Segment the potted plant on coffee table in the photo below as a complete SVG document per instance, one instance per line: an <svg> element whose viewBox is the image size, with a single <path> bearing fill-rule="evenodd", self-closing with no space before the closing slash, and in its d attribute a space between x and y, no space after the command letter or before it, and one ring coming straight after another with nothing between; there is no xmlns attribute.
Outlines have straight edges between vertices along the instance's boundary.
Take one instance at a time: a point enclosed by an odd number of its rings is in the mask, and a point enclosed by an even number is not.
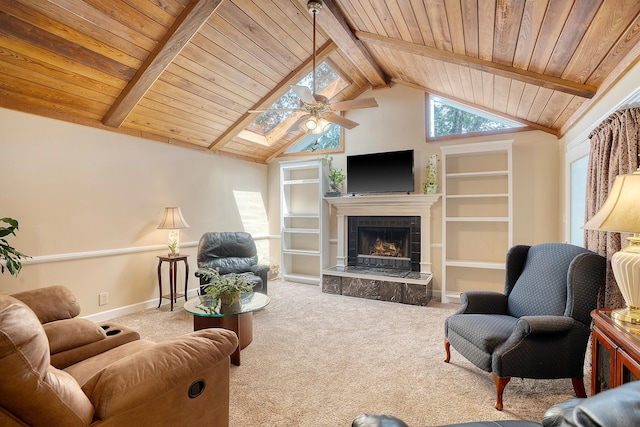
<svg viewBox="0 0 640 427"><path fill-rule="evenodd" d="M240 307L240 296L242 292L253 292L253 285L247 281L247 276L243 274L230 273L225 275L221 275L218 269L206 268L200 269L200 274L208 279L209 283L205 291L208 296L212 297L212 299L220 302L220 312L231 312L238 311Z"/></svg>

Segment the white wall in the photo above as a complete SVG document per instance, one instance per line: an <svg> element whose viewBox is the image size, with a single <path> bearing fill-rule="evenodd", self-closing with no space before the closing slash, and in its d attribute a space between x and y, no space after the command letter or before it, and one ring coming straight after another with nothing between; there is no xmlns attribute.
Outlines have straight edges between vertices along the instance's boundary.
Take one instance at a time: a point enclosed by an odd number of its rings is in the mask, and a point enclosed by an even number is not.
<svg viewBox="0 0 640 427"><path fill-rule="evenodd" d="M411 149L415 149L415 191L420 193L426 176L426 166L430 154L440 154L440 146L496 140L514 140L513 151L514 183L514 243L533 244L549 241L560 241L560 219L559 194L561 183L559 169L561 151L556 137L540 131L518 132L507 134L426 143L425 96L423 92L400 85L395 85L390 89L368 92L361 96L374 96L380 107L348 112L346 117L359 123L358 127L345 132L345 154L333 154L333 165L346 171L346 155ZM440 291L441 265L441 202L432 207L432 250L431 257L434 276L434 291ZM270 200L276 197L271 190L277 188L277 161L270 164ZM335 238L335 221L332 221L331 237ZM277 222L273 218L272 227ZM272 233L278 232L272 228Z"/></svg>
<svg viewBox="0 0 640 427"><path fill-rule="evenodd" d="M190 289L196 288L196 243L205 231L248 231L255 235L268 235L267 166L260 165L101 130L0 108L1 139L0 144L0 217L13 217L21 223L18 237L8 239L17 249L33 257L33 263L27 262L17 278L6 273L0 276L0 290L11 293L56 284L68 286L79 300L85 315L157 299L156 255L166 255L167 230L156 230L165 206L179 206L190 228L181 230L182 253L190 255ZM99 292L109 292L109 305L98 306ZM168 286L168 266L164 264L165 294ZM41 262L56 257L64 259L56 262ZM112 251L114 255L100 256L104 251ZM185 274L181 268L178 275L180 282Z"/></svg>

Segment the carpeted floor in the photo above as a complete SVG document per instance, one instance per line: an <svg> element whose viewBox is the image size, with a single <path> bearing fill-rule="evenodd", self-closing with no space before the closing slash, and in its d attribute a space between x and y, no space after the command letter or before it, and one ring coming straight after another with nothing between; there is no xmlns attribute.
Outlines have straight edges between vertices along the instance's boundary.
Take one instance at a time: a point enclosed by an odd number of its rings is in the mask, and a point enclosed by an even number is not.
<svg viewBox="0 0 640 427"><path fill-rule="evenodd" d="M538 421L549 406L574 396L570 380L545 380L513 379L504 392L504 412L493 409L495 390L490 374L476 368L452 349L451 364L444 363L443 320L457 309L457 305L442 304L433 300L426 307L422 307L325 294L316 286L274 281L269 283L270 305L254 315L254 340L241 354L242 366L231 366L230 406L230 426L235 427L269 426L348 427L359 413L382 413L397 416L413 427L479 420L527 419ZM143 338L160 341L192 331L192 318L179 305L171 313L168 306L118 318L113 321L137 329Z"/></svg>

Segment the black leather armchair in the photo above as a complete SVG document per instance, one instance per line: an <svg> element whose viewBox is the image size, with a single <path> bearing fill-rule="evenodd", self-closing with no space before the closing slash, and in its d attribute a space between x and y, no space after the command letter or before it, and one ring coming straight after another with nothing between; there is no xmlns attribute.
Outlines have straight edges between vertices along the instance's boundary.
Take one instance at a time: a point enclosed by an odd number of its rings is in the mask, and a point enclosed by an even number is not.
<svg viewBox="0 0 640 427"><path fill-rule="evenodd" d="M586 399L571 399L553 406L549 408L542 418L542 424L532 421L519 420L499 421L480 421L458 424L449 424L440 427L576 427L635 427L640 426L640 381L634 381L615 388L608 390ZM355 419L351 425L353 427L409 427L406 423L398 418L387 415L374 415L362 414Z"/></svg>
<svg viewBox="0 0 640 427"><path fill-rule="evenodd" d="M266 265L258 265L258 257L255 243L251 235L246 232L207 232L200 238L197 257L198 271L194 274L200 279L200 291L203 295L209 281L202 273L203 268L218 269L221 276L232 273L241 274L246 274L249 282L254 284L254 291L267 294L267 275L270 267Z"/></svg>
<svg viewBox="0 0 640 427"><path fill-rule="evenodd" d="M496 409L503 410L502 394L511 377L542 379L571 378L577 397L586 397L583 380L584 358L590 334L590 313L596 306L597 294L605 279L606 259L581 247L560 243L547 243L534 246L517 245L509 250L506 259L506 275L504 293L490 292L466 292L461 295L462 308L445 320L445 340L446 362L450 362L450 346L479 368L492 373L496 388Z"/></svg>

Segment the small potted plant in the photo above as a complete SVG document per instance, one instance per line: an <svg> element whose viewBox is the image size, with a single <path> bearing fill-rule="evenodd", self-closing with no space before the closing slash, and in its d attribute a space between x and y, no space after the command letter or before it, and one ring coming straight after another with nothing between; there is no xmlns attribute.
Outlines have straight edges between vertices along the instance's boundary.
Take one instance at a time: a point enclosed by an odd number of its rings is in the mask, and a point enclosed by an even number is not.
<svg viewBox="0 0 640 427"><path fill-rule="evenodd" d="M245 274L240 274L232 273L220 276L219 269L205 268L200 270L200 274L208 279L209 283L205 293L214 300L220 302L220 312L231 312L238 311L240 307L240 295L244 292L252 292L253 288L252 284L248 282Z"/></svg>
<svg viewBox="0 0 640 427"><path fill-rule="evenodd" d="M342 194L341 189L342 184L346 177L346 176L342 171L342 169L336 168L332 166L332 162L333 158L329 156L322 157L327 161L329 169L329 176L328 174L330 190L325 193L325 196L329 197L334 196L339 196Z"/></svg>
<svg viewBox="0 0 640 427"><path fill-rule="evenodd" d="M438 186L437 175L437 164L439 160L437 155L431 155L429 158L429 162L426 167L426 174L427 178L423 184L423 194L436 194Z"/></svg>
<svg viewBox="0 0 640 427"><path fill-rule="evenodd" d="M4 273L5 269L5 265L10 274L16 276L22 268L22 264L19 258L27 258L27 255L24 255L9 244L5 237L11 235L15 236L15 233L18 229L18 221L12 218L5 217L5 218L0 219L0 222L8 223L8 227L0 226L0 260L4 260L4 263L0 263L0 273Z"/></svg>

